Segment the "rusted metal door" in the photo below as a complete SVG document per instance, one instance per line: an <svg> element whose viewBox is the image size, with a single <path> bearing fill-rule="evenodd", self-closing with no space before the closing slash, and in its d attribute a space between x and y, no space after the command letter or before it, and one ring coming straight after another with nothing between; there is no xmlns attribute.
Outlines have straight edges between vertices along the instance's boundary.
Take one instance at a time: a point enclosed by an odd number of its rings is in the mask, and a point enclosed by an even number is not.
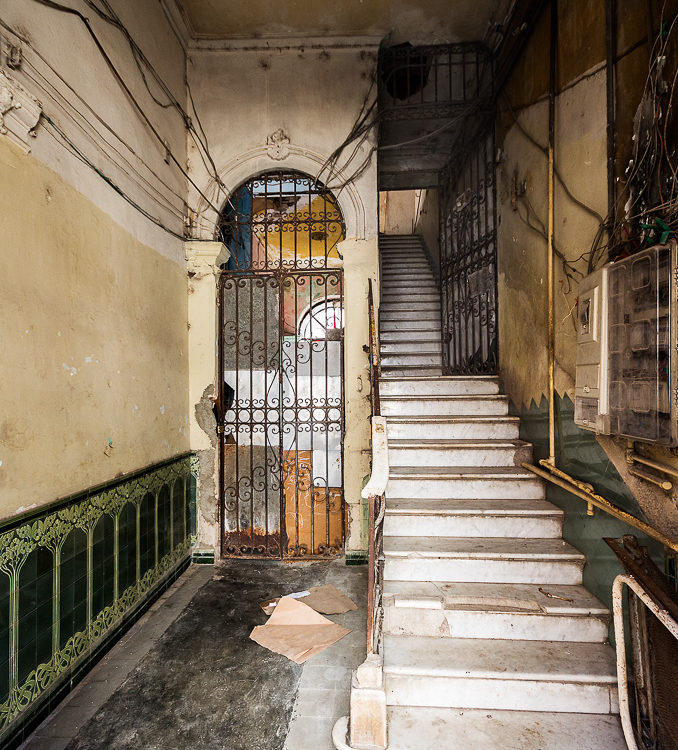
<svg viewBox="0 0 678 750"><path fill-rule="evenodd" d="M219 283L219 350L220 358L219 429L222 555L240 557L326 556L340 552L344 537L344 511L342 477L343 441L343 271L337 245L344 237L344 225L335 199L329 191L306 175L283 171L267 173L246 183L233 193L222 212L220 236L232 255Z"/></svg>

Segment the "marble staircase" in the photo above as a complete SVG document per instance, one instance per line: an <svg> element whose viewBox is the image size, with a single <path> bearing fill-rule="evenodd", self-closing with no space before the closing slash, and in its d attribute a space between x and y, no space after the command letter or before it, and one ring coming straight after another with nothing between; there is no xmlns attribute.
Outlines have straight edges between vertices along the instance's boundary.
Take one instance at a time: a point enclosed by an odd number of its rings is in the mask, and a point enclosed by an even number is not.
<svg viewBox="0 0 678 750"><path fill-rule="evenodd" d="M610 612L581 584L585 557L562 539L563 512L546 500L544 483L520 466L531 459L531 446L519 440L519 420L509 415L507 398L501 395L496 377L451 377L442 375L440 301L435 279L419 239L413 236L387 236L380 239L382 274L380 324L382 375L380 390L381 411L387 420L390 469L384 525L384 680L388 709L389 750L474 747L531 750L608 750L625 747L618 717L615 655L607 639Z"/></svg>

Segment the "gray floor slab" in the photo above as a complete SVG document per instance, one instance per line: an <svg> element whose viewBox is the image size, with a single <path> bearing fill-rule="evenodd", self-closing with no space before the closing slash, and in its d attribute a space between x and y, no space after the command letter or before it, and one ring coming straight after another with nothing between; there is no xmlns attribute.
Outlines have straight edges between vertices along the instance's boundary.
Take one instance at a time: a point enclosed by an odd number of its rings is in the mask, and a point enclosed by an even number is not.
<svg viewBox="0 0 678 750"><path fill-rule="evenodd" d="M351 672L365 657L366 567L348 567L340 559L326 562L282 563L270 561L224 561L214 566L192 566L108 654L21 747L25 750L130 750L226 748L230 750L258 747L274 750L332 750L331 730L336 718L347 713ZM267 621L258 604L265 599L323 583L333 583L357 602L359 610L330 617L354 632L300 666L253 643L248 636L253 626Z"/></svg>

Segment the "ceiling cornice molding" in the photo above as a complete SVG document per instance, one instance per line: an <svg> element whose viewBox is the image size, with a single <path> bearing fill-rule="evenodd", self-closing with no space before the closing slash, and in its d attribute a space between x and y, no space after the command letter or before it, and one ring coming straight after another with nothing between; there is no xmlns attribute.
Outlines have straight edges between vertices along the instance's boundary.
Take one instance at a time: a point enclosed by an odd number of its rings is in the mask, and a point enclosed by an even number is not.
<svg viewBox="0 0 678 750"><path fill-rule="evenodd" d="M160 0L160 4L166 17L182 44L184 51L188 51L191 46L195 33L192 28L190 22L185 13L175 0Z"/></svg>
<svg viewBox="0 0 678 750"><path fill-rule="evenodd" d="M189 43L189 50L205 50L238 52L249 51L265 51L347 49L378 49L385 34L383 35L366 35L326 37L281 37L275 38L225 39L193 37Z"/></svg>

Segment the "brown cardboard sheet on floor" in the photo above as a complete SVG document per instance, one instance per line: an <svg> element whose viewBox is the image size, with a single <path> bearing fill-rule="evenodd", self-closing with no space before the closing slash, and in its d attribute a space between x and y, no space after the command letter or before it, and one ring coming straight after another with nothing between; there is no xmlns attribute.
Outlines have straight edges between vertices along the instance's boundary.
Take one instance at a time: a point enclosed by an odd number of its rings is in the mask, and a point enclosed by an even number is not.
<svg viewBox="0 0 678 750"><path fill-rule="evenodd" d="M276 653L282 654L298 664L302 664L308 659L344 637L352 631L329 620L299 600L287 597L283 597L275 608L267 623L262 626L255 626L249 637L260 645Z"/></svg>
<svg viewBox="0 0 678 750"><path fill-rule="evenodd" d="M356 610L357 606L352 600L331 584L327 584L321 586L311 587L308 591L304 596L291 595L295 598L299 600L316 611L325 614L341 614L351 610ZM260 606L267 615L271 615L280 600L280 597L265 601Z"/></svg>

